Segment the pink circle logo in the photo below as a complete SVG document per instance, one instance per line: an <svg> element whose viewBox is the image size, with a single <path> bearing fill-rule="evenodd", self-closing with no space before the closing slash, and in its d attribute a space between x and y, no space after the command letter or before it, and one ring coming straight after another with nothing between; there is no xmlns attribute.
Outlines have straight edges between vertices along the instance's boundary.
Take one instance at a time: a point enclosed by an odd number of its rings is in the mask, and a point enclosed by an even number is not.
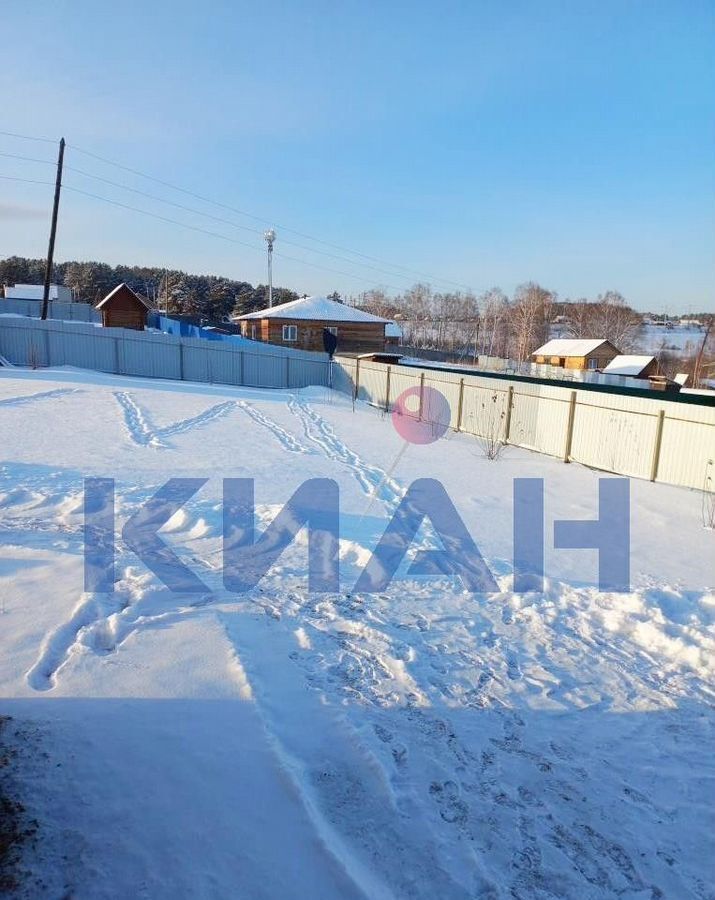
<svg viewBox="0 0 715 900"><path fill-rule="evenodd" d="M449 404L445 396L437 390L428 386L414 386L403 391L396 399L392 413L392 421L395 429L402 438L409 443L425 445L439 440L449 428L451 413Z"/></svg>

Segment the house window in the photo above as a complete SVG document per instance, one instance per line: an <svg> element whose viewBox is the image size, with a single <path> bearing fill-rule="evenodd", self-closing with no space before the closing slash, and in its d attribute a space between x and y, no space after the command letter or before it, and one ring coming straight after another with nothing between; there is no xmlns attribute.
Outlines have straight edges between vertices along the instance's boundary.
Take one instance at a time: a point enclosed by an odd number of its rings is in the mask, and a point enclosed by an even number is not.
<svg viewBox="0 0 715 900"><path fill-rule="evenodd" d="M295 342L297 339L297 325L283 325L282 330L282 340L285 342Z"/></svg>
<svg viewBox="0 0 715 900"><path fill-rule="evenodd" d="M256 340L256 324L252 322L251 327L251 338L252 340Z"/></svg>
<svg viewBox="0 0 715 900"><path fill-rule="evenodd" d="M326 326L326 330L331 333L337 337L338 333L338 327L336 326Z"/></svg>
<svg viewBox="0 0 715 900"><path fill-rule="evenodd" d="M587 361L588 369L593 370L597 369L598 367L598 362L599 362L597 358L589 358Z"/></svg>

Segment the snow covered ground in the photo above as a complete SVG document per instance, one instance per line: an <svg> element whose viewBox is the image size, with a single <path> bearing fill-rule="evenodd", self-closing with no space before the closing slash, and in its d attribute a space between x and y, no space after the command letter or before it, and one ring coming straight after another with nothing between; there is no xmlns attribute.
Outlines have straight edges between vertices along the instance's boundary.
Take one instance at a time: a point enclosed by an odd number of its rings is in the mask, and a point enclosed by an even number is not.
<svg viewBox="0 0 715 900"><path fill-rule="evenodd" d="M404 447L389 418L322 388L288 393L113 377L66 370L0 369L0 690L0 714L14 717L2 736L18 754L6 778L40 828L24 852L24 896L56 898L500 898L713 898L715 533L704 528L699 493L632 480L632 586L628 595L598 592L596 551L552 550L553 519L596 517L599 472L511 448L490 462L472 437L450 434L432 445ZM255 477L258 520L266 525L306 477L334 477L341 489L341 591L312 595L306 587L306 540L298 538L251 595L228 594L221 582L221 481L223 477ZM440 478L498 580L500 593L482 597L466 594L450 580L400 579L382 594L357 594L351 589L403 491L417 477ZM83 477L115 477L118 526L171 476L210 479L164 530L165 538L211 589L202 595L172 595L119 541L114 594L83 593ZM515 477L545 478L548 583L543 593L512 593L512 484Z"/></svg>

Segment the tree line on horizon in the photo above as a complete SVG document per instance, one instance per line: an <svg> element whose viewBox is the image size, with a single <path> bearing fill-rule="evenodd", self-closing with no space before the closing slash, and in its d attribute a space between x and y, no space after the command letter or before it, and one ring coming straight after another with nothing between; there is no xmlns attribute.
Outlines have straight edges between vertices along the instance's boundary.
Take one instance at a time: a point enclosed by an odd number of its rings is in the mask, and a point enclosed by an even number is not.
<svg viewBox="0 0 715 900"><path fill-rule="evenodd" d="M171 314L218 321L233 313L247 313L266 307L268 300L268 286L212 275L194 275L178 270L142 266L114 265L94 261L67 261L53 264L52 283L67 286L76 300L94 305L123 281L137 293L147 298L157 309L166 310ZM13 256L0 261L0 285L29 284L40 284L44 282L45 260ZM282 287L273 287L273 300L275 304L298 299L298 293Z"/></svg>
<svg viewBox="0 0 715 900"><path fill-rule="evenodd" d="M495 287L478 295L468 291L440 292L421 282L394 296L378 288L344 299L336 290L327 296L400 323L404 344L415 349L460 350L463 354L507 358L522 362L553 335L577 338L603 338L611 341L623 353L637 348L638 334L645 315L634 310L619 292L610 290L593 298L560 300L557 294L534 282L525 282L510 295ZM157 267L116 265L93 261L68 261L53 264L52 282L68 287L78 301L95 304L122 281L149 300L157 309L203 321L218 322L232 314L243 314L264 308L268 301L268 286L214 275L196 275ZM44 280L45 260L13 256L0 261L0 286L20 283L41 284ZM273 287L274 304L291 301L303 296L288 288ZM673 367L682 364L671 352ZM669 355L663 347L663 362ZM705 322L708 313L698 314Z"/></svg>

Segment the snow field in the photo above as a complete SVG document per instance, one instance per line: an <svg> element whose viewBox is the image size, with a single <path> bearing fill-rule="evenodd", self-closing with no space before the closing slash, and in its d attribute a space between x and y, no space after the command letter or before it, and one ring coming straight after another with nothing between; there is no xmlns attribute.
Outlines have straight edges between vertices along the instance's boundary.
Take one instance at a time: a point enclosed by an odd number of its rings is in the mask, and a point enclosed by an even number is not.
<svg viewBox="0 0 715 900"><path fill-rule="evenodd" d="M125 379L62 370L29 372L0 371L0 433L4 434L0 487L0 574L3 705L39 749L19 766L29 811L41 822L40 842L27 861L35 896L117 897L710 897L715 610L713 534L702 527L698 493L632 480L632 590L628 595L598 592L594 551L546 551L548 579L543 593L514 594L511 588L511 487L514 477L544 477L548 536L555 518L594 518L599 473L511 448L497 461L486 461L473 438L452 434L428 447L404 447L387 418L320 388L293 394ZM341 592L311 595L306 588L306 537L302 533L252 594L226 592L221 581L221 477L255 477L258 523L264 527L306 477L335 477L341 490ZM475 598L449 580L396 580L384 594L357 594L351 589L407 485L418 476L441 479L499 582L500 594ZM164 529L164 537L211 590L203 595L173 595L118 542L116 590L111 595L82 592L82 478L115 477L118 526L171 476L211 479Z"/></svg>

